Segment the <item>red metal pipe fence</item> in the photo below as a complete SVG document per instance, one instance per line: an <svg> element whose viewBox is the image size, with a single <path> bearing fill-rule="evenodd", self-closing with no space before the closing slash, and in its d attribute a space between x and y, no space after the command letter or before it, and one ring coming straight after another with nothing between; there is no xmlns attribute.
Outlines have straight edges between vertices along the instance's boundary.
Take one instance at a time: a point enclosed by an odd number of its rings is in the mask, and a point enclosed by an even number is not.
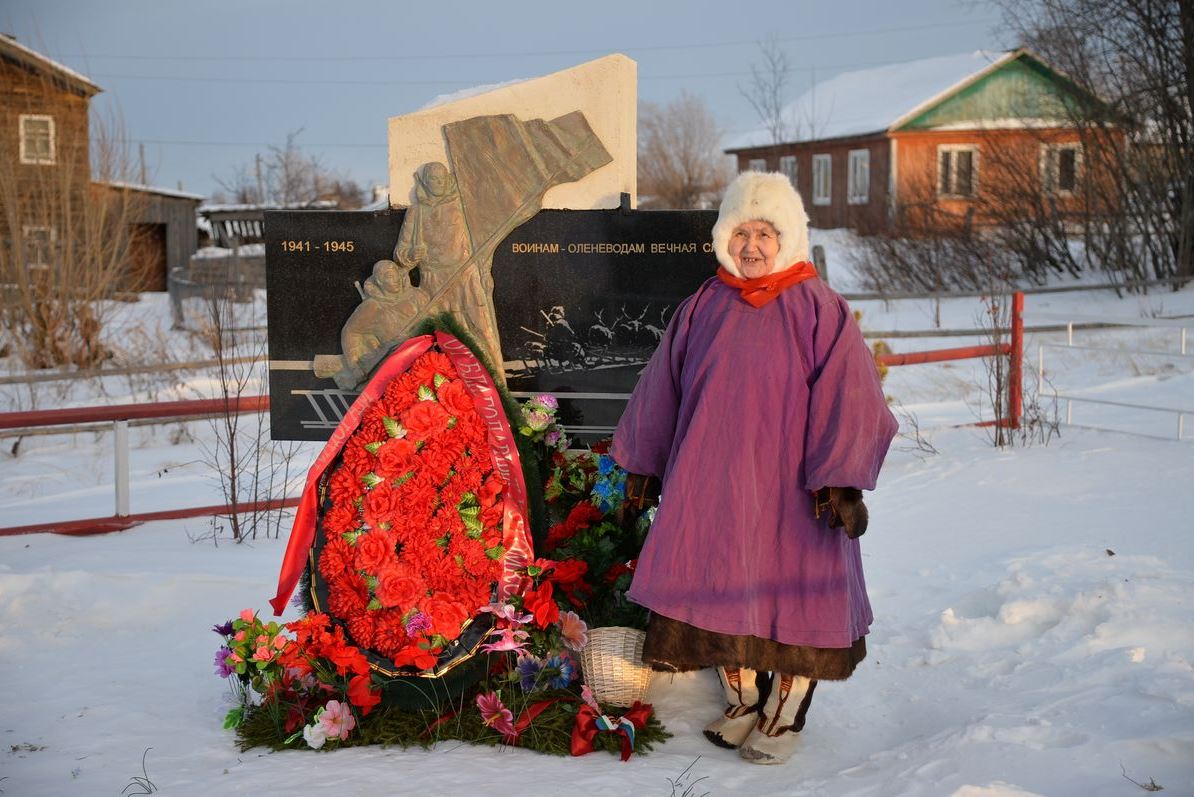
<svg viewBox="0 0 1194 797"><path fill-rule="evenodd" d="M24 412L0 413L0 430L61 426L83 423L112 422L117 435L117 510L113 516L0 528L0 537L43 532L82 535L124 530L148 521L257 512L297 506L299 497L284 498L232 505L217 505L132 514L128 513L127 426L129 420L185 418L268 411L268 395L222 399L191 400L142 404L110 405ZM997 424L1018 428L1022 409L1023 321L1024 294L1019 292L1013 295L1011 342L878 356L875 361L888 366L897 366L1001 356L1010 357L1006 417L978 423L983 426Z"/></svg>

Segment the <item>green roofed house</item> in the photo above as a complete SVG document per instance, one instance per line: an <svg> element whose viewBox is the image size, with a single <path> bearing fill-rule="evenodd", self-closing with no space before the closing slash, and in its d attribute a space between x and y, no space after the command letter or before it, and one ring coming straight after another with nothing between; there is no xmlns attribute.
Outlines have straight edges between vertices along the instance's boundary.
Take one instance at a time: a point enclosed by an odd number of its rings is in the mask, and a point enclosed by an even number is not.
<svg viewBox="0 0 1194 797"><path fill-rule="evenodd" d="M879 230L919 210L933 209L936 218L979 223L998 221L1009 208L1029 207L1028 198L1045 196L1062 213L1084 199L1082 186L1089 178L1082 139L1073 121L1086 110L1104 105L1030 51L1019 49L1004 53L977 53L932 58L844 73L817 84L783 110L788 140L771 144L769 131L760 129L735 138L726 152L737 157L739 170L779 171L788 174L804 199L813 226L824 228L850 227L866 231Z"/></svg>

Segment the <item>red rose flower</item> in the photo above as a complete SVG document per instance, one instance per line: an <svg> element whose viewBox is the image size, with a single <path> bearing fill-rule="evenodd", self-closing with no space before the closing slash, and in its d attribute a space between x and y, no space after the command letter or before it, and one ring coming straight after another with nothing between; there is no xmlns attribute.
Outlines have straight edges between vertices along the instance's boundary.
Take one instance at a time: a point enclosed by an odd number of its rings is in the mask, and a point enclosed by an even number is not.
<svg viewBox="0 0 1194 797"><path fill-rule="evenodd" d="M458 380L452 380L442 384L436 393L440 402L450 414L459 418L475 412L473 400L463 382Z"/></svg>
<svg viewBox="0 0 1194 797"><path fill-rule="evenodd" d="M421 580L406 567L399 565L390 565L378 573L378 584L375 590L376 598L386 607L397 607L408 608L413 605L424 596L425 591Z"/></svg>
<svg viewBox="0 0 1194 797"><path fill-rule="evenodd" d="M375 530L363 535L357 539L355 547L355 560L358 568L365 570L372 574L377 573L395 560L394 540L385 532Z"/></svg>
<svg viewBox="0 0 1194 797"><path fill-rule="evenodd" d="M376 471L379 476L386 479L393 479L402 475L408 470L412 460L416 453L416 446L413 442L404 438L395 438L389 440L377 450L378 459Z"/></svg>
<svg viewBox="0 0 1194 797"><path fill-rule="evenodd" d="M377 529L384 523L392 523L394 517L402 511L402 503L399 492L393 489L387 483L378 485L367 493L364 503L364 521L372 528Z"/></svg>
<svg viewBox="0 0 1194 797"><path fill-rule="evenodd" d="M356 509L349 501L335 503L331 509L323 516L323 525L326 531L336 535L355 530L359 524L360 520Z"/></svg>
<svg viewBox="0 0 1194 797"><path fill-rule="evenodd" d="M432 622L432 633L438 634L449 640L454 640L460 635L462 626L471 616L469 611L458 601L435 596L423 602L422 610Z"/></svg>
<svg viewBox="0 0 1194 797"><path fill-rule="evenodd" d="M403 413L401 421L408 431L408 438L417 441L425 440L441 432L446 429L450 417L447 412L437 401L420 401Z"/></svg>

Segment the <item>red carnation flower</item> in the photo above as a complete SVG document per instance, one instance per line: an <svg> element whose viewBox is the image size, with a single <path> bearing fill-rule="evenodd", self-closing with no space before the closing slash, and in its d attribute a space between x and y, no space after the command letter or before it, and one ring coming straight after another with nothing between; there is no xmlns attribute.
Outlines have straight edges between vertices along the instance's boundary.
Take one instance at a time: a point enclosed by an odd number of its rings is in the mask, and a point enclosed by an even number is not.
<svg viewBox="0 0 1194 797"><path fill-rule="evenodd" d="M338 535L328 537L319 559L319 572L330 581L340 578L346 571L350 570L354 559L353 549Z"/></svg>
<svg viewBox="0 0 1194 797"><path fill-rule="evenodd" d="M364 580L356 573L346 573L334 580L329 579L329 587L328 608L331 613L339 617L347 617L364 611L368 603L368 590Z"/></svg>
<svg viewBox="0 0 1194 797"><path fill-rule="evenodd" d="M365 611L347 618L347 625L349 634L358 645L365 648L370 648L374 646L374 640L376 625L376 612Z"/></svg>

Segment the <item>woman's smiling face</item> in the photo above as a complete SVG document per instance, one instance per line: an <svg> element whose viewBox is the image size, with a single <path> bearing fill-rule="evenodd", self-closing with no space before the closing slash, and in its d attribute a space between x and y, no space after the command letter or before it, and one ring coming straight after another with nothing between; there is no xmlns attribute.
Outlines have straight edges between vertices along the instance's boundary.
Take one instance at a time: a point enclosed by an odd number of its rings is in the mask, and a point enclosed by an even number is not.
<svg viewBox="0 0 1194 797"><path fill-rule="evenodd" d="M763 220L752 220L738 225L731 234L728 248L729 253L743 278L751 279L763 276L773 272L775 265L775 258L779 250L779 233L771 223Z"/></svg>

